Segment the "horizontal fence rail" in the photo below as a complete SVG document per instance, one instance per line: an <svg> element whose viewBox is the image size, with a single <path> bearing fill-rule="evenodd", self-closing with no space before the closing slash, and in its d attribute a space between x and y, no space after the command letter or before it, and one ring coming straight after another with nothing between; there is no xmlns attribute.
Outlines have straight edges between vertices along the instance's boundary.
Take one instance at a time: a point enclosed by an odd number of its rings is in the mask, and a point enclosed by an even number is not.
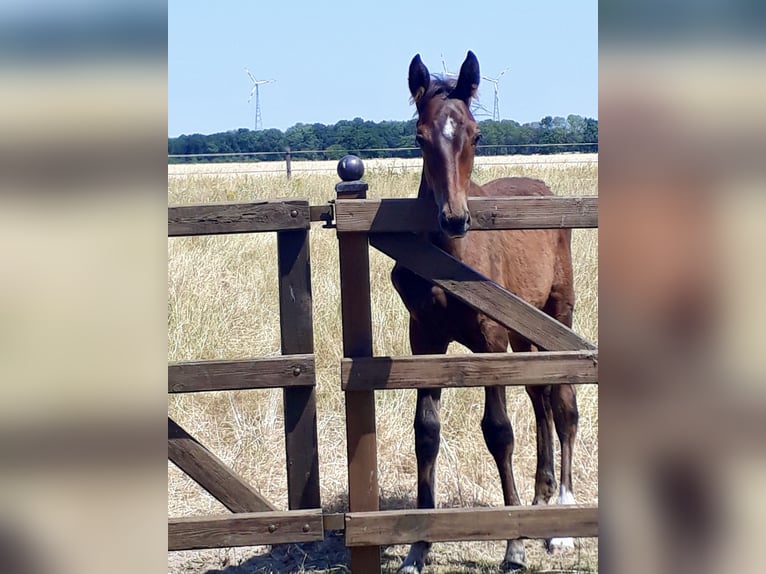
<svg viewBox="0 0 766 574"><path fill-rule="evenodd" d="M294 200L296 201L242 202L172 206L168 208L168 237L281 231L293 229L309 229L311 218L307 200Z"/></svg>
<svg viewBox="0 0 766 574"><path fill-rule="evenodd" d="M566 351L557 352L490 353L469 355L425 355L394 357L364 357L343 359L341 363L341 373L342 389L348 391L394 389L470 387L496 385L546 385L558 383L586 384L598 382L598 351Z"/></svg>
<svg viewBox="0 0 766 574"><path fill-rule="evenodd" d="M598 196L576 197L544 196L538 197L468 198L468 205L472 218L471 230L497 230L563 228L594 228L598 226ZM338 232L426 232L438 230L435 204L431 201L422 199L376 199L372 200L339 200L334 208Z"/></svg>
<svg viewBox="0 0 766 574"><path fill-rule="evenodd" d="M559 536L594 537L598 535L598 507L594 505L548 506L539 505L528 507L474 508L468 509L418 509L366 512L353 512L346 514L345 541L349 547L394 544L403 544L421 541L432 542L443 542L467 540L500 540L522 538L546 538Z"/></svg>
<svg viewBox="0 0 766 574"><path fill-rule="evenodd" d="M315 374L314 357L311 353L301 355L287 355L275 358L261 359L181 362L168 365L168 393L174 393L253 389L276 388L291 386L311 386L315 384Z"/></svg>
<svg viewBox="0 0 766 574"><path fill-rule="evenodd" d="M324 538L323 518L321 509L314 510L295 510L284 512L239 513L234 515L174 518L168 521L168 550L185 550L226 547L266 545L318 541Z"/></svg>

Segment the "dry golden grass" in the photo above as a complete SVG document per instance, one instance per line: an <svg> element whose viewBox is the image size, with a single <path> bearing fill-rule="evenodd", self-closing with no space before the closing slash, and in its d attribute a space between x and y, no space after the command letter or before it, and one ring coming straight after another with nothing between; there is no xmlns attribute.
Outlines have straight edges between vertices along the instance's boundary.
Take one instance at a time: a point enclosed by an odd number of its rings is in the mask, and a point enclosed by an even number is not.
<svg viewBox="0 0 766 574"><path fill-rule="evenodd" d="M168 241L168 361L274 356L279 353L279 333L275 234L174 238ZM259 390L169 397L169 414L278 506L287 507L281 391ZM339 376L341 353L340 299L336 234L316 224L311 233L311 252L319 437L321 494L325 507L335 511L344 509L346 490L345 426ZM483 404L483 389L454 389L443 393L443 430L437 477L439 506L474 506L503 504L496 466L483 444L479 427ZM298 174L289 182L281 175L191 175L169 177L168 204L307 197L315 205L333 198L336 175ZM384 508L415 507L415 475L413 423L415 390L380 392L376 394L380 491ZM391 259L371 249L372 307L375 355L409 355L406 311L390 283ZM596 386L580 386L578 393L581 420L575 453L573 482L578 503L598 502L598 394ZM523 175L544 179L558 195L596 195L598 163L550 164L477 167L473 178L481 183L500 176ZM597 230L574 230L573 249L577 295L574 329L589 339L597 341ZM522 502L529 503L533 495L536 458L534 418L524 389L508 387L509 412L516 435L514 469ZM435 544L430 572L494 572L504 553L504 542ZM223 512L224 508L169 463L169 516L182 516ZM533 570L563 569L593 571L597 566L596 540L584 539L573 552L552 557L545 554L539 541L526 542L528 558ZM241 562L269 549L259 548L171 554L168 562L170 571L201 571ZM415 195L420 177L417 171L375 167L364 175L370 186L368 197L406 197ZM275 554L246 561L237 572L287 572L286 557ZM394 571L407 547L397 546L385 550L385 569ZM329 552L324 572L343 552L329 542L317 552ZM449 352L465 352L454 343Z"/></svg>

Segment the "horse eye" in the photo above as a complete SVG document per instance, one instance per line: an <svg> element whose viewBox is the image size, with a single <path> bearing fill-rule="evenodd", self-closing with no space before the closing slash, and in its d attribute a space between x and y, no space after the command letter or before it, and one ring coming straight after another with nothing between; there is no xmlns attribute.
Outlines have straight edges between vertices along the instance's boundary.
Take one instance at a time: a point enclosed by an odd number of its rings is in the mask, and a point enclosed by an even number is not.
<svg viewBox="0 0 766 574"><path fill-rule="evenodd" d="M421 134L417 134L415 139L418 146L422 147L424 140L423 136Z"/></svg>
<svg viewBox="0 0 766 574"><path fill-rule="evenodd" d="M480 140L482 139L482 135L479 133L474 136L473 143L475 145L477 145Z"/></svg>

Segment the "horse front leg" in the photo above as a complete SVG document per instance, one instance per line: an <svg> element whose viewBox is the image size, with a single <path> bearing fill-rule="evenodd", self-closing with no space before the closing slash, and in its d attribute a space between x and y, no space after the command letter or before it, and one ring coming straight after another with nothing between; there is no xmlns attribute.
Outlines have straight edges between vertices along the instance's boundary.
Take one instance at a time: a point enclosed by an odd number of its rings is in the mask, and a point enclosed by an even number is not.
<svg viewBox="0 0 766 574"><path fill-rule="evenodd" d="M521 504L515 483L512 467L512 455L514 447L514 436L511 423L507 413L505 387L485 387L485 410L481 426L486 444L497 465L500 476L505 506L520 506ZM501 567L504 571L526 568L525 551L522 539L508 540L505 557Z"/></svg>
<svg viewBox="0 0 766 574"><path fill-rule="evenodd" d="M435 508L435 491L436 463L440 442L440 405L441 389L418 389L414 426L415 438L415 449L417 464L417 508ZM413 354L440 354L446 352L448 342L435 335L435 330L426 329L411 318L410 323L410 341ZM430 542L420 541L413 544L398 571L403 574L420 574L431 546Z"/></svg>
<svg viewBox="0 0 766 574"><path fill-rule="evenodd" d="M497 466L499 472L505 506L520 506L521 502L515 483L512 466L512 456L514 448L514 435L510 419L507 412L506 388L502 386L485 387L485 407L481 425L485 442ZM474 353L506 352L509 341L508 332L498 324L488 321L480 322L479 335L468 345ZM504 571L526 568L525 548L521 539L508 540L504 559L501 567Z"/></svg>

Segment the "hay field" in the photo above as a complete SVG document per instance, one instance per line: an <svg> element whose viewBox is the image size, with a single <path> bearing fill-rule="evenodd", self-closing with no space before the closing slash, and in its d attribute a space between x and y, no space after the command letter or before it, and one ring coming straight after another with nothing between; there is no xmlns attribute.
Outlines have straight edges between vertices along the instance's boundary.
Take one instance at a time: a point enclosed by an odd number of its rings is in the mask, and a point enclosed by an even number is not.
<svg viewBox="0 0 766 574"><path fill-rule="evenodd" d="M279 334L275 233L168 239L168 361L278 356ZM169 414L278 506L287 508L281 390L258 390L169 396ZM336 233L314 224L311 235L311 254L317 387L320 475L323 506L330 511L343 511L346 501L346 453L342 395L339 378L341 351L340 299ZM483 442L479 426L483 407L483 389L445 390L442 403L442 439L437 472L438 506L467 506L502 505L502 495L496 467ZM313 205L332 199L337 176L331 172L295 172L290 182L281 174L240 173L244 164L226 164L219 174L207 174L208 165L184 166L186 172L168 178L168 204L307 197ZM413 422L415 390L377 392L376 397L381 508L415 507L416 491ZM169 553L169 572L203 572L229 567L227 574L258 572L343 572L346 558L340 539L330 537L307 555L295 547L271 549L264 547ZM371 271L374 350L376 355L409 355L406 310L391 285L389 275L393 261L371 249ZM598 161L571 161L577 157L568 153L563 164L554 161L513 163L514 157L498 165L478 164L473 178L480 183L502 176L530 176L545 180L558 195L597 195ZM580 427L574 456L573 481L578 503L598 502L598 391L593 385L579 387ZM597 230L573 230L573 250L577 296L574 330L597 342ZM533 497L536 454L534 419L524 388L508 388L509 413L515 430L514 471L522 502L529 503ZM435 543L426 572L496 572L504 554L505 542ZM227 511L169 462L168 469L168 514L172 516L219 513ZM597 569L597 541L583 538L574 551L549 557L539 541L526 541L527 557L532 571L561 570L593 571ZM364 179L370 183L369 197L407 197L416 195L420 171L368 163ZM408 547L392 545L383 552L385 571L394 573ZM458 344L451 345L450 352L466 352Z"/></svg>

